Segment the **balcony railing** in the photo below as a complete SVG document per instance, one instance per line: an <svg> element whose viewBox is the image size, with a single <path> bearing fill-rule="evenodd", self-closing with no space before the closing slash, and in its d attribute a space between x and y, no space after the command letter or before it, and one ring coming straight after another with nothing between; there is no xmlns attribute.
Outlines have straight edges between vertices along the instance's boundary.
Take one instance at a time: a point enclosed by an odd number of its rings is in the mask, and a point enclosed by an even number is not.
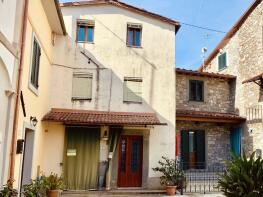
<svg viewBox="0 0 263 197"><path fill-rule="evenodd" d="M254 106L246 108L246 115L248 123L262 123L263 121L262 122L263 118L263 107L261 105L257 105L255 106Z"/></svg>

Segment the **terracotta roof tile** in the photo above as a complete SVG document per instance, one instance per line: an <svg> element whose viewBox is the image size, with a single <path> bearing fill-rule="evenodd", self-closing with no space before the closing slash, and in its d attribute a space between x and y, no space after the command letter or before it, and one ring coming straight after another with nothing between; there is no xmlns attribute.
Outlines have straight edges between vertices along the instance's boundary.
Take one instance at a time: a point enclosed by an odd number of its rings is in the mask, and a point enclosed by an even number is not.
<svg viewBox="0 0 263 197"><path fill-rule="evenodd" d="M161 123L157 117L155 113L144 113L122 112L116 112L96 111L84 110L64 109L51 109L51 111L46 114L43 118L42 121L58 122L61 122L65 124L69 124L102 125L166 125L166 123Z"/></svg>
<svg viewBox="0 0 263 197"><path fill-rule="evenodd" d="M197 71L189 70L178 68L176 68L176 74L190 75L193 76L207 77L223 79L228 80L236 79L236 76L231 75L227 74L222 74L210 72L201 72Z"/></svg>
<svg viewBox="0 0 263 197"><path fill-rule="evenodd" d="M200 120L204 120L204 123L206 118L207 122L233 122L240 123L245 121L247 119L243 117L242 117L237 114L233 113L227 113L215 112L203 111L187 110L181 109L177 109L176 114L177 120L182 120L182 118L187 119L188 117L190 121L192 117L193 122L195 120L193 119Z"/></svg>

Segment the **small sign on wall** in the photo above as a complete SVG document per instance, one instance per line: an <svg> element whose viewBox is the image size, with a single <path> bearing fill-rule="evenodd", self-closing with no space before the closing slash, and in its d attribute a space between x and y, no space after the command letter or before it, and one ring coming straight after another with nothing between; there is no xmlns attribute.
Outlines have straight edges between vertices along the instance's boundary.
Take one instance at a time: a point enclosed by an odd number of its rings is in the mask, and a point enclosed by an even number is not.
<svg viewBox="0 0 263 197"><path fill-rule="evenodd" d="M67 149L67 156L70 157L75 157L77 154L77 150L75 149Z"/></svg>

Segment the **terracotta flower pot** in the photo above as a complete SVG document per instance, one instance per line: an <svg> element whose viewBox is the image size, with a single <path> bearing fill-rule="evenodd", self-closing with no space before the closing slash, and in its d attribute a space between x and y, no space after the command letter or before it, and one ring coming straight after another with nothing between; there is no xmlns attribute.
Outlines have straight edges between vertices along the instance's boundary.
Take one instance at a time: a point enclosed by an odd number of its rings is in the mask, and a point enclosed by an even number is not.
<svg viewBox="0 0 263 197"><path fill-rule="evenodd" d="M48 197L59 197L61 192L61 190L49 190L48 193Z"/></svg>
<svg viewBox="0 0 263 197"><path fill-rule="evenodd" d="M176 186L166 186L166 191L167 195L171 196L176 194Z"/></svg>

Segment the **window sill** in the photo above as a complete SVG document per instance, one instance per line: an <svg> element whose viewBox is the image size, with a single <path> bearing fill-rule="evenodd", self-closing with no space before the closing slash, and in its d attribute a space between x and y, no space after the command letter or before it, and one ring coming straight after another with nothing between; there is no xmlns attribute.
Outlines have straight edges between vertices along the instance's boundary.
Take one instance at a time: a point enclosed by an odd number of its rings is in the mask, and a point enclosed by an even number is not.
<svg viewBox="0 0 263 197"><path fill-rule="evenodd" d="M125 45L129 48L135 48L142 49L142 46L137 46L129 45Z"/></svg>
<svg viewBox="0 0 263 197"><path fill-rule="evenodd" d="M189 103L204 103L204 100L200 101L194 100L188 100Z"/></svg>
<svg viewBox="0 0 263 197"><path fill-rule="evenodd" d="M94 42L82 41L76 41L76 43L83 44L96 44Z"/></svg>
<svg viewBox="0 0 263 197"><path fill-rule="evenodd" d="M219 69L218 68L218 72L220 72L227 69L228 67L226 65L226 67Z"/></svg>
<svg viewBox="0 0 263 197"><path fill-rule="evenodd" d="M39 94L38 90L34 85L29 82L28 87L31 92L37 96L39 96Z"/></svg>
<svg viewBox="0 0 263 197"><path fill-rule="evenodd" d="M70 100L75 101L92 101L92 99L90 98L73 98Z"/></svg>
<svg viewBox="0 0 263 197"><path fill-rule="evenodd" d="M128 104L142 104L142 101L123 101L123 103Z"/></svg>

